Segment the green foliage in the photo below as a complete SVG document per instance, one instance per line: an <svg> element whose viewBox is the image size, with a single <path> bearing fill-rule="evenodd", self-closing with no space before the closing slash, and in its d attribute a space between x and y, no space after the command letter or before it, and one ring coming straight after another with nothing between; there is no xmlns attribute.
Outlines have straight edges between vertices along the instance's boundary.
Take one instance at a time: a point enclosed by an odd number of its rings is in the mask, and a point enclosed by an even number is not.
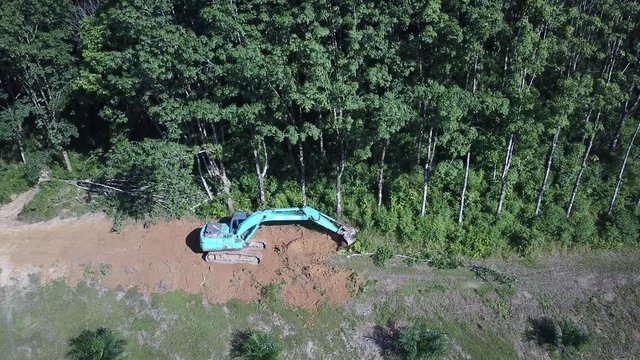
<svg viewBox="0 0 640 360"><path fill-rule="evenodd" d="M410 360L442 359L446 354L447 350L447 341L445 335L438 331L431 329L426 321L421 319L417 321L413 326L402 328L399 331L398 346L404 358Z"/></svg>
<svg viewBox="0 0 640 360"><path fill-rule="evenodd" d="M32 183L29 182L25 173L25 168L23 165L13 164L6 164L0 161L0 182L2 185L0 188L0 204L4 204L10 201L11 196L26 191Z"/></svg>
<svg viewBox="0 0 640 360"><path fill-rule="evenodd" d="M15 163L25 154L25 179L33 184L46 169L53 178L98 180L111 210L120 217L148 218L179 217L194 212L204 218L218 218L233 210L297 206L304 202L300 176L304 176L306 201L325 212L342 209L338 217L364 230L398 241L388 245L395 253L434 254L480 258L512 251L529 256L548 246L615 246L637 243L640 224L633 215L640 190L637 148L630 148L623 184L612 218L604 216L637 119L633 105L638 95L638 49L631 40L639 32L640 5L609 1L595 8L554 2L534 5L460 2L445 6L438 3L287 3L250 1L234 6L223 3L122 0L90 3L52 0L5 0L0 6L0 158ZM556 126L561 129L539 215L533 214ZM573 214L567 218L567 207L590 135L594 143L578 189ZM457 224L465 157L469 151L471 159L463 223ZM515 138L512 166L502 179L506 139ZM505 202L501 214L495 212L504 182ZM264 178L264 205L258 193L258 178ZM427 190L425 216L421 216L423 185ZM365 240L362 247L370 251L381 244ZM71 169L67 169L63 154L69 154ZM13 191L16 176L3 191Z"/></svg>
<svg viewBox="0 0 640 360"><path fill-rule="evenodd" d="M95 330L84 330L78 337L69 340L69 345L71 349L67 352L67 357L74 360L116 360L125 358L124 351L125 341L117 337L111 330L101 327Z"/></svg>
<svg viewBox="0 0 640 360"><path fill-rule="evenodd" d="M230 355L234 358L245 360L277 360L281 359L282 345L280 339L270 333L266 333L255 330L246 330L235 332L232 337Z"/></svg>
<svg viewBox="0 0 640 360"><path fill-rule="evenodd" d="M613 245L617 244L624 245L632 245L637 244L640 239L640 225L637 216L625 209L620 210L612 218L608 219L603 237L603 241L607 244Z"/></svg>
<svg viewBox="0 0 640 360"><path fill-rule="evenodd" d="M376 266L378 266L383 267L386 262L394 257L394 253L393 252L388 246L384 245L382 245L377 248L375 252L372 256L373 261Z"/></svg>

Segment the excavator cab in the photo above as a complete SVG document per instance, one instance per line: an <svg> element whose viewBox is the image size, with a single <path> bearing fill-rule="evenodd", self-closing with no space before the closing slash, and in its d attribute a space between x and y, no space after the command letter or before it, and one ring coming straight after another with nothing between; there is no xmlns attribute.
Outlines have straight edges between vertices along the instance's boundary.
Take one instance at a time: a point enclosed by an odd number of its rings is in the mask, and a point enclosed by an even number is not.
<svg viewBox="0 0 640 360"><path fill-rule="evenodd" d="M229 223L230 225L230 232L233 233L238 229L239 224L246 220L249 215L249 213L245 212L234 212L234 213L231 218Z"/></svg>

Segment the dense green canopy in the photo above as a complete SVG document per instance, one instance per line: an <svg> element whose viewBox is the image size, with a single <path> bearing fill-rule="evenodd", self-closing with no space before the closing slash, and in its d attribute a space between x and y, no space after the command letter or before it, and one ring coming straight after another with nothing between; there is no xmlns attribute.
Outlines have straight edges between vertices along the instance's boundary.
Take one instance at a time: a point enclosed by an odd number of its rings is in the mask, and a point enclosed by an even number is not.
<svg viewBox="0 0 640 360"><path fill-rule="evenodd" d="M180 216L192 211L215 216L229 209L295 205L306 202L344 217L358 226L393 235L408 249L419 251L447 251L483 257L509 245L523 252L546 242L608 246L638 242L640 194L640 151L634 143L640 124L640 3L625 0L511 1L489 0L332 1L76 0L4 0L0 6L0 154L5 163L47 158L65 165L72 178L75 170L67 152L98 158L103 167L93 180L119 189L115 207L135 217Z"/></svg>

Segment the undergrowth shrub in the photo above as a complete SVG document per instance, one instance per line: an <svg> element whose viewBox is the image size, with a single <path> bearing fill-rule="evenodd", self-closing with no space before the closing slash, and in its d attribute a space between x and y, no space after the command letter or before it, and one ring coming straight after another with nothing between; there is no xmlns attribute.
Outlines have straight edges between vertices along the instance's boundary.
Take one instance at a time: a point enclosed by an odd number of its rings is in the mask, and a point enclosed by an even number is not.
<svg viewBox="0 0 640 360"><path fill-rule="evenodd" d="M420 319L412 326L399 329L398 348L400 353L404 359L412 360L425 359L439 359L445 356L447 352L447 344L445 335L441 332L430 328L426 321Z"/></svg>
<svg viewBox="0 0 640 360"><path fill-rule="evenodd" d="M236 331L232 336L230 354L232 358L246 360L277 360L281 359L282 348L282 344L279 338L272 334L254 330Z"/></svg>
<svg viewBox="0 0 640 360"><path fill-rule="evenodd" d="M382 245L377 248L375 252L372 256L373 261L376 266L384 266L385 263L392 258L393 258L394 254L392 250L387 246L386 245Z"/></svg>
<svg viewBox="0 0 640 360"><path fill-rule="evenodd" d="M559 351L564 354L574 351L579 351L591 341L592 337L590 333L580 325L570 320L565 319L559 320L544 316L539 318L529 318L530 327L525 331L525 338L532 341L536 341L538 345L543 346L552 351Z"/></svg>
<svg viewBox="0 0 640 360"><path fill-rule="evenodd" d="M614 245L632 245L637 243L640 238L640 233L638 223L638 217L633 215L632 213L627 210L622 208L617 210L614 216L608 218L606 223L603 237L606 244Z"/></svg>

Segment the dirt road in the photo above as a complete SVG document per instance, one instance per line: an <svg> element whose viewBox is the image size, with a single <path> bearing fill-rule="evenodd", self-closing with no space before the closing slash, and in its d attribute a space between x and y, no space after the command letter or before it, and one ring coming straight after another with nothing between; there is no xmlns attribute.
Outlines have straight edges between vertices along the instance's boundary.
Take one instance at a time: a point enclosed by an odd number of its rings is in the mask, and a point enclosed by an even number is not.
<svg viewBox="0 0 640 360"><path fill-rule="evenodd" d="M325 266L325 257L335 254L338 244L329 235L300 226L276 226L262 227L254 238L264 240L268 245L260 265L232 265L210 264L203 261L198 244L198 233L201 223L193 219L180 220L152 225L147 230L140 224L130 224L120 233L110 233L112 222L103 214L91 214L80 218L57 219L35 224L22 224L8 217L15 216L17 206L24 205L24 197L18 197L19 204L13 203L0 209L4 217L0 221L0 286L26 284L34 273L44 282L64 278L71 286L86 278L92 278L108 287L136 287L145 292L161 292L171 290L182 290L192 293L203 293L210 302L219 303L232 299L253 300L259 298L262 287L272 283L282 284L282 298L290 304L307 308L314 308L324 301L343 303L351 297L348 290L351 271Z"/></svg>

